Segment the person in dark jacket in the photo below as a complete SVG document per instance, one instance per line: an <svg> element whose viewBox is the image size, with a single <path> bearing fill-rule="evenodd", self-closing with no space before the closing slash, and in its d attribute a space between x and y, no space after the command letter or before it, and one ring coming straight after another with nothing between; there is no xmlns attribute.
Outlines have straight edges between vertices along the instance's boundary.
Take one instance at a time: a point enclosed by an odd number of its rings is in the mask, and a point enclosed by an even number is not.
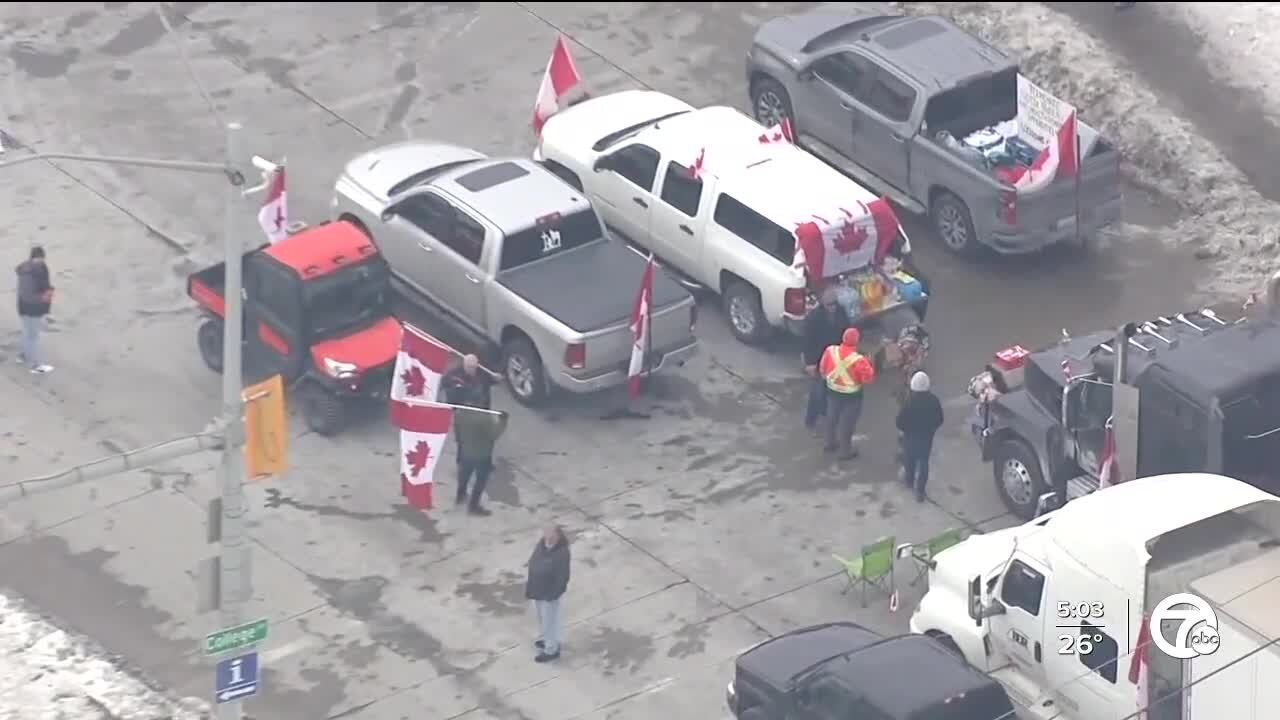
<svg viewBox="0 0 1280 720"><path fill-rule="evenodd" d="M491 388L494 383L488 372L481 368L478 357L473 354L464 355L461 363L445 373L441 383L445 396L445 401L451 404L487 409L491 408Z"/></svg>
<svg viewBox="0 0 1280 720"><path fill-rule="evenodd" d="M825 380L818 372L818 366L826 347L839 344L844 331L849 325L847 316L837 303L834 289L826 288L821 295L821 305L807 316L804 323L802 360L806 374L812 378L804 418L804 426L809 429L815 429L818 418L825 416L827 411L827 390Z"/></svg>
<svg viewBox="0 0 1280 720"><path fill-rule="evenodd" d="M896 418L896 425L902 436L904 480L908 486L913 489L918 502L923 502L929 477L929 463L934 436L944 421L941 402L930 389L930 378L925 372L915 372L910 381L909 392Z"/></svg>
<svg viewBox="0 0 1280 720"><path fill-rule="evenodd" d="M15 267L17 278L17 305L22 331L20 361L28 367L33 374L44 374L53 370L52 366L42 362L39 350L39 339L45 317L50 312L54 289L51 284L49 269L45 261L45 251L41 246L34 246L30 251L28 260Z"/></svg>
<svg viewBox="0 0 1280 720"><path fill-rule="evenodd" d="M562 622L561 617L561 599L567 589L570 578L570 552L568 539L562 527L557 524L546 528L537 543L527 564L528 572L526 587L526 597L533 602L539 623L540 637L534 643L538 651L535 661L543 664L559 658Z"/></svg>
<svg viewBox="0 0 1280 720"><path fill-rule="evenodd" d="M507 413L457 409L453 414L453 428L458 444L458 481L456 504L461 505L468 502L468 486L470 486L469 514L486 517L492 513L482 505L483 496L494 467L493 454L497 439L505 429L508 418Z"/></svg>

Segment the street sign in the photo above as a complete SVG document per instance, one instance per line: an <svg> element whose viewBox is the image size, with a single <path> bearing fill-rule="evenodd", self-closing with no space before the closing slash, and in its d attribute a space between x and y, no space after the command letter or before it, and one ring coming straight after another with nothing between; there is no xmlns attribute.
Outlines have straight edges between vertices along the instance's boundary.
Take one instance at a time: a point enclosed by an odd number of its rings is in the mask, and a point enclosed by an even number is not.
<svg viewBox="0 0 1280 720"><path fill-rule="evenodd" d="M219 661L216 666L215 683L215 700L220 704L234 701L257 694L259 688L258 665L258 655L255 651L239 656Z"/></svg>
<svg viewBox="0 0 1280 720"><path fill-rule="evenodd" d="M253 622L215 632L206 636L205 643L205 654L210 655L215 655L259 643L266 639L268 632L268 622L265 618Z"/></svg>

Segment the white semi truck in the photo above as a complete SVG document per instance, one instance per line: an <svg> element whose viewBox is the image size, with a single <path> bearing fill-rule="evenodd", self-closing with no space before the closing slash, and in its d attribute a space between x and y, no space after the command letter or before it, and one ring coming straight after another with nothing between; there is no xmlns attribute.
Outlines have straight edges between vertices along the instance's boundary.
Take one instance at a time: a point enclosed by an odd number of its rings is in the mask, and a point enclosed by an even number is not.
<svg viewBox="0 0 1280 720"><path fill-rule="evenodd" d="M912 631L934 637L1001 682L1014 700L1037 720L1274 720L1280 717L1280 498L1236 480L1203 472L1141 478L1085 496L1021 526L972 537L938 555L929 573L929 588L910 621ZM1201 606L1198 613L1164 600L1188 592Z"/></svg>

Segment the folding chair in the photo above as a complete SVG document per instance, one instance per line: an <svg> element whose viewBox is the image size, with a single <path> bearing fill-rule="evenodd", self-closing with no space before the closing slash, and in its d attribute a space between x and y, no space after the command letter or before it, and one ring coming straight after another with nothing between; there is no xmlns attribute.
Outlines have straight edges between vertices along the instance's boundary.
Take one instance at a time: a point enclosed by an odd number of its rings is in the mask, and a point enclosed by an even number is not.
<svg viewBox="0 0 1280 720"><path fill-rule="evenodd" d="M858 558L847 559L837 554L833 554L833 558L843 567L848 585L842 590L842 594L846 594L855 587L861 587L861 605L865 608L867 604L867 586L874 585L891 594L895 591L894 576L894 536L885 536L869 545L862 547Z"/></svg>
<svg viewBox="0 0 1280 720"><path fill-rule="evenodd" d="M917 574L908 586L914 586L922 579L927 579L928 572L936 565L935 560L937 555L947 549L961 542L965 537L960 529L951 528L929 540L923 546L913 545L910 549L910 556L917 563Z"/></svg>

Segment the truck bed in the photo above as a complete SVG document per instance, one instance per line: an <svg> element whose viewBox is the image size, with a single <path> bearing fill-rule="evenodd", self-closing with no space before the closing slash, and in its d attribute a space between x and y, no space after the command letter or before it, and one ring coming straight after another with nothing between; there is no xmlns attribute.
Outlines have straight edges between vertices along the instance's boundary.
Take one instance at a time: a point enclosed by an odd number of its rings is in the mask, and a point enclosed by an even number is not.
<svg viewBox="0 0 1280 720"><path fill-rule="evenodd" d="M644 269L646 261L616 240L598 242L499 274L496 279L500 284L576 332L587 333L629 321ZM689 293L663 272L654 273L652 312L678 304L690 297Z"/></svg>

